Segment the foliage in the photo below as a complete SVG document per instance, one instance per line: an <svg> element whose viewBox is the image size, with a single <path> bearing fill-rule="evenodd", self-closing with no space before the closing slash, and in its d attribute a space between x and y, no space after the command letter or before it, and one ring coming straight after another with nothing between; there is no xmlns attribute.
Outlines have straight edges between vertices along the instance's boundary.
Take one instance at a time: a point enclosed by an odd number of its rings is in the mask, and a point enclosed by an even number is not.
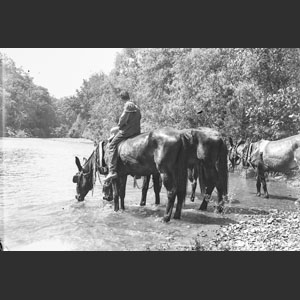
<svg viewBox="0 0 300 300"><path fill-rule="evenodd" d="M1 116L5 116L5 127L3 130L2 134L6 135L21 136L50 137L52 128L57 125L55 110L53 104L53 99L49 94L48 90L43 87L35 85L31 77L21 69L16 67L13 61L1 54L0 67L0 72L3 76L1 82L1 99L4 100L1 106L2 110L3 110Z"/></svg>
<svg viewBox="0 0 300 300"><path fill-rule="evenodd" d="M124 105L119 98L120 91L127 90L133 100L140 106L142 114L142 132L165 126L180 128L196 128L200 126L207 126L219 130L225 137L232 136L236 139L250 137L255 140L262 138L277 139L300 132L300 110L299 101L300 71L300 51L296 48L125 48L116 58L115 66L109 75L100 72L85 80L74 96L57 100L51 98L45 89L33 85L32 79L21 70L17 70L11 60L6 60L7 73L4 92L8 100L5 107L7 126L16 130L24 130L30 134L36 134L33 128L43 128L44 133L57 136L84 137L95 140L109 136L109 131L117 122ZM203 110L201 114L196 113Z"/></svg>

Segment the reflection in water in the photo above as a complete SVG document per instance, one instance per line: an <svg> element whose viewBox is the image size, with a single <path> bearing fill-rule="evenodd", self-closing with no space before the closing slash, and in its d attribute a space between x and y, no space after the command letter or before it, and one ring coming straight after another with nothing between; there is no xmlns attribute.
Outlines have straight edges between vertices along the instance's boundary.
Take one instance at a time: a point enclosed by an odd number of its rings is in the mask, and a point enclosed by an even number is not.
<svg viewBox="0 0 300 300"><path fill-rule="evenodd" d="M200 193L196 193L196 203L189 202L189 192L182 215L182 220L173 220L168 224L162 223L161 219L165 210L166 192L163 187L161 194L161 205L154 206L155 199L153 188L148 191L147 203L146 207L139 207L141 190L134 188L132 177L128 178L125 202L126 210L115 213L111 203L102 200L101 184L97 181L93 196L89 193L84 202L80 203L75 200L75 184L71 181L77 170L75 163L75 155L81 159L90 155L94 147L91 141L76 139L21 139L1 138L0 143L1 171L0 209L1 213L0 230L0 238L8 250L144 250L171 240L177 241L178 245L189 245L191 238L197 234L203 226L214 226L225 225L236 221L231 217L235 214L246 214L263 213L270 208L289 209L295 209L294 201L297 197L296 190L289 188L283 183L268 182L270 199L255 198L255 181L251 179L244 179L235 174L230 174L229 193L232 202L228 204L224 215L215 215L211 203L207 212L199 212ZM215 191L212 197L217 197Z"/></svg>

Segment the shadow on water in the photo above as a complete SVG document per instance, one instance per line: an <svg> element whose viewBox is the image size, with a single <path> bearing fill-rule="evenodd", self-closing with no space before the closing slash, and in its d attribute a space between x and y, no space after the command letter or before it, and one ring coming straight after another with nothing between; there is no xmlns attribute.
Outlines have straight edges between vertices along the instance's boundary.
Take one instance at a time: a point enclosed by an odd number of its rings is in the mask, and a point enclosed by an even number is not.
<svg viewBox="0 0 300 300"><path fill-rule="evenodd" d="M194 209L186 209L186 208L182 210L181 223L200 224L227 225L231 223L236 223L235 221L227 217L223 214L216 214L212 212L202 212L198 210ZM159 206L154 209L146 206L142 208L140 207L131 207L127 208L127 212L132 216L139 219L150 218L158 218L162 219L164 215L165 211L165 206ZM174 209L173 211L172 217L170 223L175 219L173 219Z"/></svg>
<svg viewBox="0 0 300 300"><path fill-rule="evenodd" d="M297 201L297 198L289 196L275 195L269 194L269 199L275 199L282 200L295 201L293 202Z"/></svg>
<svg viewBox="0 0 300 300"><path fill-rule="evenodd" d="M228 206L225 209L225 214L233 214L250 215L265 215L269 214L269 212L264 210L252 208L234 207Z"/></svg>

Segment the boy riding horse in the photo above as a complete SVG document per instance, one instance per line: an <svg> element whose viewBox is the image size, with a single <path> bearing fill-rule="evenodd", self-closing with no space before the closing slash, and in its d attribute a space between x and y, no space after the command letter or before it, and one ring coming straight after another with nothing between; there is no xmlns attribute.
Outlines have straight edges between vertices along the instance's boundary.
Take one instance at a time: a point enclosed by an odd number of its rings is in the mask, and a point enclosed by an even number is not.
<svg viewBox="0 0 300 300"><path fill-rule="evenodd" d="M109 150L108 163L109 173L103 182L107 182L118 177L117 171L118 146L122 141L129 138L137 135L141 133L141 127L140 123L141 119L141 115L139 107L135 103L131 102L128 92L122 92L120 96L122 100L126 102L124 106L124 109L118 123L118 131L116 135L112 139L109 145L108 152Z"/></svg>

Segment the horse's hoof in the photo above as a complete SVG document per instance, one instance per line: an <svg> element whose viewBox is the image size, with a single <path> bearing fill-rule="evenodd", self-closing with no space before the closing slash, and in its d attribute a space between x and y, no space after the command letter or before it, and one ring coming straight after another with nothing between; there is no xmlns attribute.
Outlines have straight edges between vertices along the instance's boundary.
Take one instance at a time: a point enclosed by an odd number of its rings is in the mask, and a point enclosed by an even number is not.
<svg viewBox="0 0 300 300"><path fill-rule="evenodd" d="M147 204L143 202L142 203L141 201L140 206L145 206Z"/></svg>
<svg viewBox="0 0 300 300"><path fill-rule="evenodd" d="M207 211L207 203L202 203L199 209L201 211Z"/></svg>
<svg viewBox="0 0 300 300"><path fill-rule="evenodd" d="M162 219L164 223L168 223L170 221L170 217L168 216L164 216L166 217L162 217L164 218Z"/></svg>
<svg viewBox="0 0 300 300"><path fill-rule="evenodd" d="M269 199L269 195L265 195L264 198Z"/></svg>
<svg viewBox="0 0 300 300"><path fill-rule="evenodd" d="M203 211L207 211L207 208L205 208L201 206L200 207L198 210Z"/></svg>
<svg viewBox="0 0 300 300"><path fill-rule="evenodd" d="M262 195L259 193L257 193L256 196L259 197Z"/></svg>
<svg viewBox="0 0 300 300"><path fill-rule="evenodd" d="M179 220L181 217L179 213L175 214L177 213L174 214L174 219L175 219Z"/></svg>
<svg viewBox="0 0 300 300"><path fill-rule="evenodd" d="M223 206L219 206L215 208L214 212L220 214L221 212L222 214L224 210Z"/></svg>

